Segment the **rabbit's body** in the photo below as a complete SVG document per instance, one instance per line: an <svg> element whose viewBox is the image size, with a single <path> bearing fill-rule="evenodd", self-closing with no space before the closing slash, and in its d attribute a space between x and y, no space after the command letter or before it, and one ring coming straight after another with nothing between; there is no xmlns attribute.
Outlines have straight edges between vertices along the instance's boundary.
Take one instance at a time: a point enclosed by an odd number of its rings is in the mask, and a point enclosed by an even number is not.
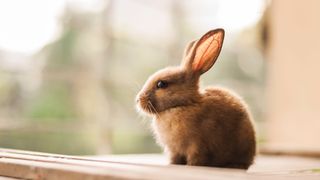
<svg viewBox="0 0 320 180"><path fill-rule="evenodd" d="M245 103L233 93L226 89L213 87L206 89L197 103L191 105L173 108L158 114L153 121L153 127L158 141L171 155L171 159L172 163L179 164L200 165L209 166L248 168L252 162L255 152L255 134L252 125Z"/></svg>
<svg viewBox="0 0 320 180"><path fill-rule="evenodd" d="M205 166L227 167L247 169L253 161L256 150L255 134L249 111L245 103L236 95L225 89L213 87L205 89L203 93L199 91L199 81L200 75L211 69L219 54L221 49L224 36L224 31L221 29L216 29L208 32L197 41L192 41L186 49L185 55L181 65L177 67L168 67L157 72L149 78L137 97L138 108L154 117L153 126L156 137L158 141L170 155L171 163L176 164L181 164Z"/></svg>

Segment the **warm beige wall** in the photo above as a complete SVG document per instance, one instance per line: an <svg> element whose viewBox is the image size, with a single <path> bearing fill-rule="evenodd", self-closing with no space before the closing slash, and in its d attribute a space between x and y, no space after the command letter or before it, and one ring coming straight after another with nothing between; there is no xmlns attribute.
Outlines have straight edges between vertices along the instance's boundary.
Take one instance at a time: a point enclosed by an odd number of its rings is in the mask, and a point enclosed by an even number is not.
<svg viewBox="0 0 320 180"><path fill-rule="evenodd" d="M320 151L320 0L281 0L277 1L273 1L271 5L270 20L270 27L271 33L269 59L269 77L268 86L269 102L268 133L269 145L278 148L293 148L297 150L315 150Z"/></svg>

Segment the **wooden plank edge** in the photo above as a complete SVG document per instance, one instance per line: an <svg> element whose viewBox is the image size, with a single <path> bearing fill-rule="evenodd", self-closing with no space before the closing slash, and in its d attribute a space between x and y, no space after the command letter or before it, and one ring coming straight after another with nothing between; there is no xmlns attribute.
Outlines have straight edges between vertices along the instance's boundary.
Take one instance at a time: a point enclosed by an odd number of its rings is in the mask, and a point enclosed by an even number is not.
<svg viewBox="0 0 320 180"><path fill-rule="evenodd" d="M28 179L62 179L60 180L69 179L127 179L129 176L125 176L108 174L96 168L92 169L84 167L65 165L61 165L49 163L23 160L5 159L1 159L0 168L0 175L10 177ZM134 180L133 176L130 177Z"/></svg>
<svg viewBox="0 0 320 180"><path fill-rule="evenodd" d="M301 150L285 149L280 149L265 147L263 147L259 149L259 154L266 155L271 155L280 156L284 155L289 156L306 157L311 158L320 158L320 153L319 151L315 151L309 150L310 151L305 150Z"/></svg>

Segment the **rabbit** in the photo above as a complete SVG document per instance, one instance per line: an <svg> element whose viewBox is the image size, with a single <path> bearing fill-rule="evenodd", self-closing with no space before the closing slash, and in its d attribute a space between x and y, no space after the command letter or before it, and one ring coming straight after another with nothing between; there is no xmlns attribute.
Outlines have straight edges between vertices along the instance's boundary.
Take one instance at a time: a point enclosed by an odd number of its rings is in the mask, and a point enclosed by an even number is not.
<svg viewBox="0 0 320 180"><path fill-rule="evenodd" d="M199 40L193 41L186 47L182 62L179 66L165 68L150 76L136 98L137 108L142 112L153 117L152 126L157 142L163 147L165 152L170 156L170 163L183 165L202 166L248 169L253 162L256 152L256 146L255 131L251 115L247 106L241 98L229 90L218 87L208 87L202 91L199 90L199 80L200 76L211 68L216 61L220 53L223 43L225 33L223 29L216 29L208 32L202 36Z"/></svg>

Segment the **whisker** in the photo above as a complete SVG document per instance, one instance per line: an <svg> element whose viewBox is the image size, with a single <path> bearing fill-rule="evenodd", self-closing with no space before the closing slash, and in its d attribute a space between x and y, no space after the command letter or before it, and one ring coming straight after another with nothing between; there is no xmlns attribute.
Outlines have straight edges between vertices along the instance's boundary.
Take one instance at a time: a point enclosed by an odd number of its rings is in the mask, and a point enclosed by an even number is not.
<svg viewBox="0 0 320 180"><path fill-rule="evenodd" d="M160 116L158 112L150 101L148 101L148 103L153 110L155 111L156 115L159 119L159 121L160 119L161 121Z"/></svg>
<svg viewBox="0 0 320 180"><path fill-rule="evenodd" d="M141 119L140 123L144 126L148 124L149 120L148 118L150 117L146 116L142 109L137 106L135 107L137 108L135 108L138 113L137 114L137 118ZM147 107L149 111L151 110Z"/></svg>

